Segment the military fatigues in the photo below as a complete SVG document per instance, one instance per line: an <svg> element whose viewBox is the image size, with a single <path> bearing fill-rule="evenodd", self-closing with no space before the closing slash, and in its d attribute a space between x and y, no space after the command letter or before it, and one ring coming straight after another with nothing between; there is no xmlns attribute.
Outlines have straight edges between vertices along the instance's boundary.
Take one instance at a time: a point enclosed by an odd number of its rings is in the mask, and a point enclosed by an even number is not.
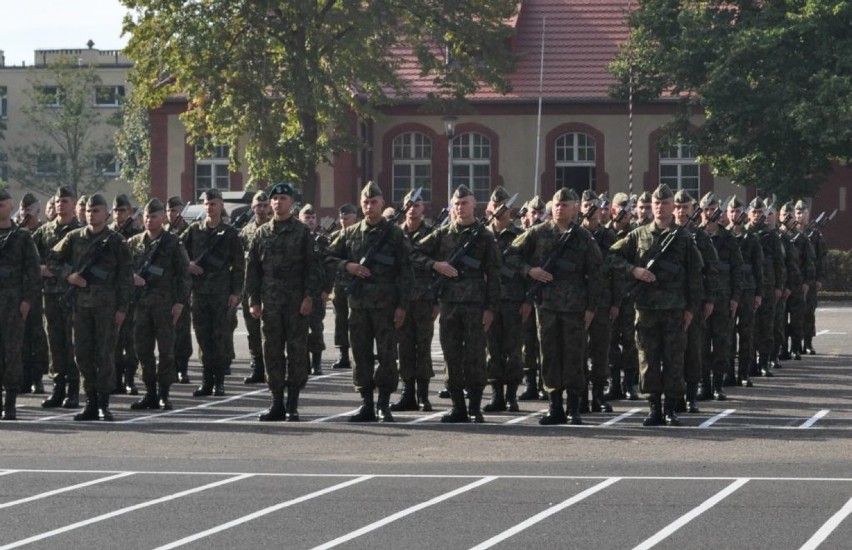
<svg viewBox="0 0 852 550"><path fill-rule="evenodd" d="M709 376L699 388L698 384L705 370L703 350L707 323L704 318L703 305L716 303L719 298L719 260L717 252L705 230L700 227L691 225L688 229L702 258L702 278L703 296L696 309L692 310L693 318L688 328L683 371L688 403L694 392L698 393L698 399L710 399L711 391Z"/></svg>
<svg viewBox="0 0 852 550"><path fill-rule="evenodd" d="M30 310L25 322L22 356L23 362L23 373L21 387L21 393L44 393L42 378L48 371L49 357L46 333L44 326L44 311L41 291L38 298L30 304ZM40 224L31 230L32 235L44 224ZM41 281L39 276L39 288L41 289Z"/></svg>
<svg viewBox="0 0 852 550"><path fill-rule="evenodd" d="M569 410L573 423L579 423L580 396L586 387L583 362L586 345L585 312L595 312L600 304L603 281L601 272L603 261L599 247L589 232L572 222L564 232L551 220L531 228L515 240L506 255L507 264L527 275L533 267L542 267L551 256L566 231L572 232L567 242L547 270L553 277L553 281L541 287L540 294L535 297L541 353L542 377L544 388L549 395L551 408L546 423L561 423L566 420L562 406L562 393L567 390Z"/></svg>
<svg viewBox="0 0 852 550"><path fill-rule="evenodd" d="M619 398L624 396L634 400L637 398L639 362L635 336L635 322L636 314L633 293L622 292L622 297L617 318L613 321L610 342L611 381L608 393L608 398ZM616 233L616 242L624 237L637 226L631 223ZM623 385L621 378L622 371L624 376ZM614 230L614 226L610 223L610 228Z"/></svg>
<svg viewBox="0 0 852 550"><path fill-rule="evenodd" d="M134 380L138 363L135 347L134 336L134 318L132 308L128 314L118 333L115 354L116 385L114 393L125 393L134 394L138 393ZM120 234L126 241L144 231L132 223ZM120 229L118 223L114 222L107 227L116 233Z"/></svg>
<svg viewBox="0 0 852 550"><path fill-rule="evenodd" d="M169 388L176 379L174 358L175 330L171 311L174 304L182 304L186 310L189 300L190 276L188 270L188 258L179 237L164 230L156 239L152 239L145 233L134 236L128 241L136 272L147 281L145 286L134 288L134 334L137 354L142 367L142 378L147 390L146 397L153 400L151 408L159 408L156 399L158 386L160 401L168 401ZM155 344L158 352L158 362L154 355ZM145 272L140 271L147 265Z"/></svg>
<svg viewBox="0 0 852 550"><path fill-rule="evenodd" d="M760 295L762 300L772 300L774 296L762 297L763 266L764 264L763 251L758 238L755 234L743 229L740 233L732 232L739 246L743 260L742 277L742 291L739 297L732 337L737 344L737 371L736 375L741 384L749 385L751 375L755 373L754 355L755 351L754 340L755 298Z"/></svg>
<svg viewBox="0 0 852 550"><path fill-rule="evenodd" d="M43 292L44 316L50 360L49 374L55 384L52 396L42 404L46 407L60 407L67 396L71 398L67 404L69 408L77 406L80 383L78 369L74 359L74 351L72 335L73 315L67 304L63 303L63 298L69 286L64 277L54 276L43 279ZM67 224L61 224L59 218L40 226L33 236L43 265L46 265L48 257L54 246L58 243L71 231L81 226L75 217Z"/></svg>
<svg viewBox="0 0 852 550"><path fill-rule="evenodd" d="M40 262L38 252L29 231L19 228L12 221L10 227L5 229L0 229L0 320L0 345L2 345L2 361L0 361L0 383L6 391L6 400L3 412L3 420L14 420L16 416L16 396L20 388L22 375L22 352L25 321L20 312L21 302L34 303L40 299Z"/></svg>
<svg viewBox="0 0 852 550"><path fill-rule="evenodd" d="M242 293L242 311L244 321L248 335L248 346L251 359L251 366L253 374L251 377L251 382L263 382L265 369L262 350L261 319L255 319L249 312L250 307L248 297L248 292ZM246 261L248 261L248 255L251 248L251 244L259 228L264 224L258 224L256 219L253 220L240 230L239 235L243 248L246 254ZM249 382L248 378L245 382Z"/></svg>
<svg viewBox="0 0 852 550"><path fill-rule="evenodd" d="M806 234L814 251L815 282L821 283L825 280L826 268L826 262L828 251L828 246L821 232L817 227ZM812 342L812 338L816 335L815 318L815 312L818 302L818 291L815 284L809 291L806 300L806 309L803 323L804 345L804 350L812 354L815 353Z"/></svg>
<svg viewBox="0 0 852 550"><path fill-rule="evenodd" d="M788 253L792 247L796 252L787 256L796 256L798 262L797 267L800 277L794 281L799 284L787 286L792 291L786 302L786 310L782 318L781 327L786 327L780 346L786 351L787 347L786 341L788 336L791 342L790 351L794 357L800 358L802 341L804 334L804 319L806 312L806 296L803 291L802 284L808 284L808 295L814 287L816 278L814 249L804 234L794 231L785 231L781 237L789 242ZM788 274L795 271L788 263Z"/></svg>
<svg viewBox="0 0 852 550"><path fill-rule="evenodd" d="M348 356L350 347L349 334L349 324L348 319L349 313L349 309L346 286L348 282L347 275L334 271L335 276L333 284L333 288L332 305L335 313L334 334L334 345L340 349L340 358L338 362L335 366L342 368L349 368L350 365ZM331 238L332 243L342 232L342 229L332 233Z"/></svg>
<svg viewBox="0 0 852 550"><path fill-rule="evenodd" d="M211 229L204 220L192 223L182 238L190 260L204 269L204 274L192 277L192 320L199 349L199 356L203 369L203 381L198 395L208 395L215 388L215 394L224 395L224 378L226 369L230 361L226 341L232 335L231 322L228 312L230 295L240 296L242 292L244 277L244 255L237 230L231 225L221 222Z"/></svg>
<svg viewBox="0 0 852 550"><path fill-rule="evenodd" d="M785 285L786 273L784 265L785 258L784 249L777 232L772 228L765 224L760 227L755 227L750 224L746 229L757 235L763 254L763 264L762 269L763 281L756 283L762 287L763 300L755 315L754 341L759 357L758 365L762 374L771 376L771 372L768 368L770 357L775 353L774 334L773 328L776 307L778 307L776 300L776 291L781 291Z"/></svg>
<svg viewBox="0 0 852 550"><path fill-rule="evenodd" d="M175 327L175 344L174 348L175 366L178 373L178 383L189 383L188 370L188 362L193 353L192 327L191 324L191 300L182 312ZM183 239L184 234L189 227L189 225L182 217L176 226L168 225L165 229Z"/></svg>
<svg viewBox="0 0 852 550"><path fill-rule="evenodd" d="M334 274L328 272L321 262L330 243L329 236L314 231L311 236L314 241L314 248L321 265L320 276L320 289L313 301L313 307L309 318L308 351L311 355L312 370L316 370L321 375L321 354L326 348L324 340L324 321L326 314L326 303L322 301L321 293L331 294L333 288Z"/></svg>

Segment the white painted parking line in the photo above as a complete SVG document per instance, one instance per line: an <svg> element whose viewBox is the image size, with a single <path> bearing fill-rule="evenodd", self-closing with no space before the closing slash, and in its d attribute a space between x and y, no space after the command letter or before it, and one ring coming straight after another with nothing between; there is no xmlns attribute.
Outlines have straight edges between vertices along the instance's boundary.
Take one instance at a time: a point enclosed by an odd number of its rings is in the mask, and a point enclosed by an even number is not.
<svg viewBox="0 0 852 550"><path fill-rule="evenodd" d="M797 428L804 429L809 428L814 425L817 421L827 415L831 410L821 410Z"/></svg>
<svg viewBox="0 0 852 550"><path fill-rule="evenodd" d="M9 550L33 543L82 527L86 526L131 512L173 500L179 498L238 481L252 477L252 474L242 474L199 487L183 491L120 509L43 533L36 535L8 544L0 546L0 550Z"/></svg>
<svg viewBox="0 0 852 550"><path fill-rule="evenodd" d="M313 381L330 378L340 376L347 373L342 371L319 375L313 375L309 376L309 381Z"/></svg>
<svg viewBox="0 0 852 550"><path fill-rule="evenodd" d="M268 392L268 388L264 388L253 391L244 393L221 400L206 402L196 406L186 408L176 409L159 413L134 417L129 419L117 423L132 423L155 418L174 415L193 410L203 409L217 406L244 398L250 396Z"/></svg>
<svg viewBox="0 0 852 550"><path fill-rule="evenodd" d="M471 550L483 550L491 547L538 523L550 516L557 513L566 508L606 488L620 480L622 478L610 478L598 484L577 494L570 498L537 514L491 538L471 548Z"/></svg>
<svg viewBox="0 0 852 550"><path fill-rule="evenodd" d="M118 474L81 483L59 489L49 491L10 502L0 503L0 509L2 509L21 504L49 497L59 494L94 485L133 475L133 472L124 472Z"/></svg>
<svg viewBox="0 0 852 550"><path fill-rule="evenodd" d="M738 479L721 491L717 493L697 507L682 516L648 539L632 549L634 550L648 550L664 540L679 529L708 510L747 483L750 479Z"/></svg>
<svg viewBox="0 0 852 550"><path fill-rule="evenodd" d="M837 528L844 519L852 513L852 498L850 498L843 507L828 520L806 543L802 546L800 550L814 550Z"/></svg>
<svg viewBox="0 0 852 550"><path fill-rule="evenodd" d="M260 414L266 411L268 409L264 409L255 411L237 416L228 417L220 419L214 420L213 423L221 423L233 421L251 417L255 417Z"/></svg>
<svg viewBox="0 0 852 550"><path fill-rule="evenodd" d="M17 473L17 470L3 470L5 471L0 471L0 476L3 476L11 474Z"/></svg>
<svg viewBox="0 0 852 550"><path fill-rule="evenodd" d="M265 508L210 529L197 533L157 548L154 550L166 550L178 547L220 532L263 516L277 511L333 492L371 479L374 476L363 476L284 502Z"/></svg>
<svg viewBox="0 0 852 550"><path fill-rule="evenodd" d="M79 411L57 415L53 415L39 418L34 420L34 422L43 422L51 420L59 419L68 418L75 416Z"/></svg>
<svg viewBox="0 0 852 550"><path fill-rule="evenodd" d="M478 480L474 482L414 506L407 508L371 524L333 540L313 548L312 550L327 550L382 527L383 526L428 507L439 503L498 479L492 475Z"/></svg>
<svg viewBox="0 0 852 550"><path fill-rule="evenodd" d="M519 417L513 418L503 423L505 425L511 425L520 423L524 421L547 413L549 409L544 409Z"/></svg>
<svg viewBox="0 0 852 550"><path fill-rule="evenodd" d="M822 330L817 332L816 332L815 336L819 336L827 334L831 331L827 330Z"/></svg>
<svg viewBox="0 0 852 550"><path fill-rule="evenodd" d="M440 411L435 413L425 416L417 418L406 423L420 423L435 419L444 415L446 411Z"/></svg>
<svg viewBox="0 0 852 550"><path fill-rule="evenodd" d="M623 420L628 418L641 411L641 408L634 408L601 424L601 426L608 426L613 425Z"/></svg>
<svg viewBox="0 0 852 550"><path fill-rule="evenodd" d="M735 412L735 409L728 409L710 418L704 422L699 425L698 428L708 428L714 424L718 421Z"/></svg>
<svg viewBox="0 0 852 550"><path fill-rule="evenodd" d="M326 422L326 421L346 416L351 416L358 412L361 409L357 408L350 411L345 412L325 417L323 417L309 421L309 422L313 423Z"/></svg>

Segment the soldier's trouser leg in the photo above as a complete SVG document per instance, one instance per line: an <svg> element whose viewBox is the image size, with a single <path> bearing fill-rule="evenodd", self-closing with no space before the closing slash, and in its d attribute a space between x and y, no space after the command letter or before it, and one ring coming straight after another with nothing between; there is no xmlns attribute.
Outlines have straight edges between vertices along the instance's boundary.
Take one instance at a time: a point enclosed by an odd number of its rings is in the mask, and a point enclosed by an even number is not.
<svg viewBox="0 0 852 550"><path fill-rule="evenodd" d="M404 323L398 332L399 368L399 377L403 380L427 380L435 376L431 354L431 343L434 332L434 322L432 318L433 303L428 300L417 300L409 303Z"/></svg>
<svg viewBox="0 0 852 550"><path fill-rule="evenodd" d="M730 315L730 305L728 300L715 303L714 310L706 322L704 341L702 346L705 352L703 359L705 367L711 371L714 376L721 380L727 372L731 343L732 319Z"/></svg>
<svg viewBox="0 0 852 550"><path fill-rule="evenodd" d="M787 300L787 311L789 315L789 335L793 342L799 342L804 338L805 334L803 328L803 323L806 310L806 304L804 295L800 286L798 289L794 290Z"/></svg>
<svg viewBox="0 0 852 550"><path fill-rule="evenodd" d="M244 323L248 334L247 338L250 357L254 364L262 364L262 344L261 321L253 317L250 313L250 308L247 300L243 298L242 305L242 311Z"/></svg>
<svg viewBox="0 0 852 550"><path fill-rule="evenodd" d="M524 374L530 382L537 383L540 369L540 347L538 337L538 330L537 313L534 307L527 321L523 322L523 356Z"/></svg>
<svg viewBox="0 0 852 550"><path fill-rule="evenodd" d="M683 370L684 362L684 354L687 338L686 333L683 329L683 309L672 310L637 310L636 337L640 367L640 389L642 393L654 395L664 394L666 398L674 401L680 398L684 392Z"/></svg>
<svg viewBox="0 0 852 550"><path fill-rule="evenodd" d="M325 349L324 337L323 333L324 329L324 320L326 313L325 303L318 299L314 301L312 311L308 319L309 327L309 331L307 345L308 352L312 354L318 353L322 353Z"/></svg>
<svg viewBox="0 0 852 550"><path fill-rule="evenodd" d="M774 313L772 329L773 345L773 352L771 356L773 359L777 357L778 351L786 347L787 325L787 300L782 297L776 305Z"/></svg>
<svg viewBox="0 0 852 550"><path fill-rule="evenodd" d="M268 385L273 395L281 392L286 388L301 389L306 384L308 377L308 353L307 348L308 318L299 313L300 303L281 305L263 304L261 327L263 338L263 353Z"/></svg>
<svg viewBox="0 0 852 550"><path fill-rule="evenodd" d="M439 336L445 360L445 368L444 377L445 385L450 392L485 388L487 381L485 370L485 336L482 329L482 306L443 302L440 306Z"/></svg>
<svg viewBox="0 0 852 550"><path fill-rule="evenodd" d="M630 385L638 385L639 364L638 353L636 342L636 312L633 301L628 299L623 302L619 314L618 321L620 328L620 335L619 342L621 346L621 367L624 373L625 387L625 391L631 390Z"/></svg>
<svg viewBox="0 0 852 550"><path fill-rule="evenodd" d="M117 339L115 351L115 362L116 366L123 365L125 369L125 373L119 373L119 377L124 374L129 384L135 374L138 360L135 349L134 334L134 315L129 314L120 328L117 334Z"/></svg>
<svg viewBox="0 0 852 550"><path fill-rule="evenodd" d="M586 344L586 334L584 326L584 313L562 313L540 308L536 309L538 314L539 338L541 345L542 376L544 388L548 393L567 390L577 395L581 394L585 387L583 360Z"/></svg>
<svg viewBox="0 0 852 550"><path fill-rule="evenodd" d="M44 318L44 310L42 300L40 299L32 303L25 325L23 342L22 355L24 370L30 375L33 385L41 385L42 376L46 374L49 360L47 339L43 322Z"/></svg>
<svg viewBox="0 0 852 550"><path fill-rule="evenodd" d="M226 355L228 359L228 366L235 359L234 338L234 334L238 326L238 321L236 311L234 308L229 308L227 313L230 325L230 331L227 335L227 338L225 343L226 347Z"/></svg>
<svg viewBox="0 0 852 550"><path fill-rule="evenodd" d="M587 354L591 361L591 367L586 378L595 386L604 387L607 382L609 374L609 360L610 342L612 331L612 323L609 317L609 307L597 308L588 332L588 343Z"/></svg>
<svg viewBox="0 0 852 550"><path fill-rule="evenodd" d="M335 286L334 291L334 295L332 303L335 314L335 322L334 343L336 347L343 348L350 348L349 333L349 323L348 318L349 312L347 295L343 289L339 286Z"/></svg>
<svg viewBox="0 0 852 550"><path fill-rule="evenodd" d="M2 362L0 362L0 384L7 391L7 395L16 394L21 384L22 373L22 353L25 322L19 313L20 299L17 295L0 295L0 310L3 316L3 321L0 325L0 342L2 342Z"/></svg>
<svg viewBox="0 0 852 550"><path fill-rule="evenodd" d="M738 360L738 370L737 375L740 380L748 380L753 367L754 349L754 322L755 318L754 301L754 295L748 294L742 297L737 310L735 330L737 335L738 345L737 362Z"/></svg>
<svg viewBox="0 0 852 550"><path fill-rule="evenodd" d="M805 308L803 320L803 338L810 340L812 338L816 335L815 318L815 313L818 303L818 292L815 285L810 287L810 288L805 300Z"/></svg>
<svg viewBox="0 0 852 550"><path fill-rule="evenodd" d="M176 331L175 350L175 357L182 360L191 357L193 353L191 313L191 305L185 307L181 314L175 327Z"/></svg>
<svg viewBox="0 0 852 550"><path fill-rule="evenodd" d="M134 329L137 354L143 370L142 377L146 388L156 384L161 388L168 389L175 379L174 347L175 343L175 329L171 321L171 304L158 304L149 306L137 305L136 310L136 321ZM158 361L155 355L155 344L158 354Z"/></svg>
<svg viewBox="0 0 852 550"><path fill-rule="evenodd" d="M705 324L703 317L703 311L700 309L694 313L693 318L686 332L686 343L684 361L683 375L685 383L690 384L698 384L702 378L709 366L704 364L703 359L702 352L704 344Z"/></svg>
<svg viewBox="0 0 852 550"><path fill-rule="evenodd" d="M768 358L772 353L774 346L774 330L773 332L775 310L776 306L773 295L774 289L770 288L767 291L766 287L763 294L765 298L762 302L761 306L757 309L754 320L755 324L754 329L754 342L758 352L763 356Z"/></svg>
<svg viewBox="0 0 852 550"><path fill-rule="evenodd" d="M51 378L55 381L59 378L69 381L79 380L79 372L74 357L74 350L72 334L72 321L73 317L70 310L66 310L61 301L62 294L44 294L44 303L45 321L50 361L49 373Z"/></svg>
<svg viewBox="0 0 852 550"><path fill-rule="evenodd" d="M226 343L231 334L231 321L228 315L228 295L210 294L195 294L192 298L192 321L199 347L199 359L205 369L211 369L216 384L222 384L224 380L224 372L229 359Z"/></svg>
<svg viewBox="0 0 852 550"><path fill-rule="evenodd" d="M83 381L83 388L87 394L98 394L109 395L114 386L115 374L115 367L114 363L116 343L118 336L118 328L115 323L116 307L112 304L95 307L76 307L74 315L74 322L75 354Z"/></svg>
<svg viewBox="0 0 852 550"><path fill-rule="evenodd" d="M396 362L396 336L393 324L394 308L384 307L382 308L354 308L350 310L349 323L349 338L355 363L353 370L353 383L357 391L372 391L375 387L381 392L391 393L397 390L399 375ZM378 366L374 367L374 357L378 358Z"/></svg>

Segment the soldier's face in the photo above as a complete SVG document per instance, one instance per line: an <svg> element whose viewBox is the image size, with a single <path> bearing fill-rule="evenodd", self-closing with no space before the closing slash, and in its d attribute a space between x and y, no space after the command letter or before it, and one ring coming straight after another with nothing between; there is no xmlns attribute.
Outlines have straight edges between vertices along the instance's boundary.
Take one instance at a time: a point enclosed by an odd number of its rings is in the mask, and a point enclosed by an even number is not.
<svg viewBox="0 0 852 550"><path fill-rule="evenodd" d="M771 225L775 225L777 219L777 215L774 209L766 214L766 220L767 224Z"/></svg>
<svg viewBox="0 0 852 550"><path fill-rule="evenodd" d="M75 210L77 219L82 222L86 224L86 207L83 203L83 205L75 205Z"/></svg>
<svg viewBox="0 0 852 550"><path fill-rule="evenodd" d="M406 220L411 221L417 221L423 219L423 214L424 206L422 201L418 200L418 201L411 205L411 206L406 213Z"/></svg>
<svg viewBox="0 0 852 550"><path fill-rule="evenodd" d="M96 206L87 206L85 211L88 225L97 228L104 225L108 216L106 207L102 205L98 205Z"/></svg>
<svg viewBox="0 0 852 550"><path fill-rule="evenodd" d="M795 217L796 221L800 224L800 228L806 226L809 222L809 210L795 210Z"/></svg>
<svg viewBox="0 0 852 550"><path fill-rule="evenodd" d="M476 202L474 196L468 196L464 197L454 198L452 202L452 211L458 221L462 223L466 223L473 219Z"/></svg>
<svg viewBox="0 0 852 550"><path fill-rule="evenodd" d="M581 205L581 211L583 215L586 215L589 211L595 204L595 201L583 201ZM598 209L592 217L590 221L600 221L600 210Z"/></svg>
<svg viewBox="0 0 852 550"><path fill-rule="evenodd" d="M361 206L364 217L373 221L377 221L382 215L384 204L383 197L362 197L361 202Z"/></svg>
<svg viewBox="0 0 852 550"><path fill-rule="evenodd" d="M749 213L749 219L752 223L756 223L764 214L764 209L752 208Z"/></svg>
<svg viewBox="0 0 852 550"><path fill-rule="evenodd" d="M205 199L203 204L205 213L208 217L221 217L224 208L222 199L215 198L213 199Z"/></svg>
<svg viewBox="0 0 852 550"><path fill-rule="evenodd" d="M559 224L562 225L566 224L573 220L576 216L578 211L578 206L576 202L572 201L554 201L551 207L553 219Z"/></svg>
<svg viewBox="0 0 852 550"><path fill-rule="evenodd" d="M45 211L45 215L48 219L52 219L56 214L56 210L55 203L54 201L49 201L46 206Z"/></svg>
<svg viewBox="0 0 852 550"><path fill-rule="evenodd" d="M177 207L168 208L167 212L168 220L170 224L174 224L177 220L181 213L184 207L177 206Z"/></svg>
<svg viewBox="0 0 852 550"><path fill-rule="evenodd" d="M275 219L287 219L291 213L294 200L290 195L279 193L270 198L270 203Z"/></svg>
<svg viewBox="0 0 852 550"><path fill-rule="evenodd" d="M160 211L156 212L146 212L143 219L144 225L147 231L152 232L156 232L162 229L163 225L165 221L165 217L164 212Z"/></svg>
<svg viewBox="0 0 852 550"><path fill-rule="evenodd" d="M717 208L715 205L714 206L710 206L706 207L702 210L702 215L705 222L705 224L715 212Z"/></svg>
<svg viewBox="0 0 852 550"><path fill-rule="evenodd" d="M113 215L117 223L121 224L129 218L131 211L130 207L120 207L113 209Z"/></svg>
<svg viewBox="0 0 852 550"><path fill-rule="evenodd" d="M656 221L664 222L668 222L674 211L675 207L673 198L663 199L664 200L656 199L652 200L651 208ZM691 212L692 206L691 205L687 205Z"/></svg>
<svg viewBox="0 0 852 550"><path fill-rule="evenodd" d="M357 214L346 214L339 217L341 227L344 228L348 227L354 224L357 220Z"/></svg>
<svg viewBox="0 0 852 550"><path fill-rule="evenodd" d="M727 216L730 221L733 222L739 219L741 215L742 211L742 208L729 208L727 211Z"/></svg>
<svg viewBox="0 0 852 550"><path fill-rule="evenodd" d="M651 203L638 203L637 208L637 218L640 220L645 220L652 216L652 207Z"/></svg>
<svg viewBox="0 0 852 550"><path fill-rule="evenodd" d="M300 221L304 222L313 232L316 228L316 214L300 213L299 216Z"/></svg>
<svg viewBox="0 0 852 550"><path fill-rule="evenodd" d="M257 220L261 222L268 221L269 216L270 206L268 201L255 201L252 205L252 209L254 213Z"/></svg>
<svg viewBox="0 0 852 550"><path fill-rule="evenodd" d="M680 204L673 204L673 208L676 220L678 224L682 224L694 213L694 209L691 203L682 203ZM666 201L661 201L653 200L652 207L654 211L655 219L660 219L658 213L658 203L661 204ZM670 213L667 215L671 215L671 211Z"/></svg>

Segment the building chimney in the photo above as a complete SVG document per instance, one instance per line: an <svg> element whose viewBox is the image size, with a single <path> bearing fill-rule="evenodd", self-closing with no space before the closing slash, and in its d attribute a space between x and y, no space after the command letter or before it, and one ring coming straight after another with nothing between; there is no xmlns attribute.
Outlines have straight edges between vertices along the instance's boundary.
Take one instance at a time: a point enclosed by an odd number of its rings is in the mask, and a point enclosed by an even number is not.
<svg viewBox="0 0 852 550"><path fill-rule="evenodd" d="M0 50L0 67L4 67L5 65L5 58L4 51L2 50Z"/></svg>

